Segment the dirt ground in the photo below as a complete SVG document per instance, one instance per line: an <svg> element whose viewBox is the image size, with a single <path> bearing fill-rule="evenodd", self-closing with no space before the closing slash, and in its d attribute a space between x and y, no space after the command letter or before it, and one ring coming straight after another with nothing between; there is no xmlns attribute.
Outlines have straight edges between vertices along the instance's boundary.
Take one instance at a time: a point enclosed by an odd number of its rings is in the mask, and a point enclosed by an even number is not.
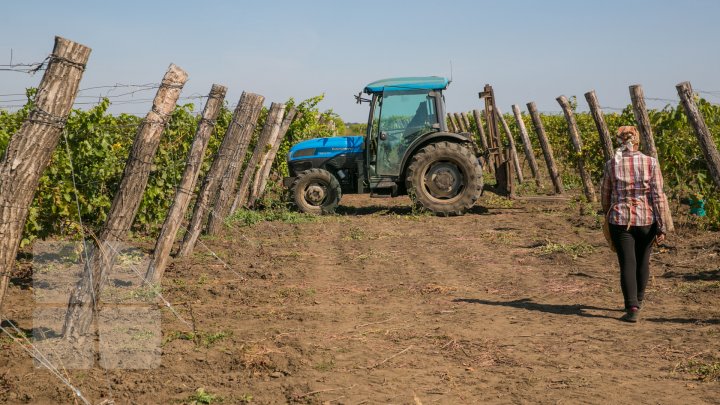
<svg viewBox="0 0 720 405"><path fill-rule="evenodd" d="M166 272L162 292L179 316L191 322L191 329L165 307L162 312L162 356L156 368L145 370L68 370L66 376L95 405L112 396L116 404L192 403L429 404L510 403L595 404L636 403L701 404L720 403L720 234L683 227L683 218L677 218L679 231L654 252L649 290L640 324L621 323L622 303L616 258L606 245L592 210L570 199L523 199L510 202L487 193L473 210L463 217L441 218L412 212L407 199L371 199L364 196L345 196L340 214L306 222L278 221L231 227L220 237L206 238L191 258L175 261ZM71 391L45 369L35 367L23 348L3 335L0 341L0 403L73 403ZM34 303L26 266L20 266L3 315L19 325L21 331L32 333ZM137 241L137 245L149 251L152 241Z"/></svg>

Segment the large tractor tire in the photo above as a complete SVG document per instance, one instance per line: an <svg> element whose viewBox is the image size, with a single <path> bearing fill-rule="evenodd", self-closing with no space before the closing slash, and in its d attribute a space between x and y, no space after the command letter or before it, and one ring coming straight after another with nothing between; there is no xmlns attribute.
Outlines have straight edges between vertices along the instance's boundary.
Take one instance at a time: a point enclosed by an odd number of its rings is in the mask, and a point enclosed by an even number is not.
<svg viewBox="0 0 720 405"><path fill-rule="evenodd" d="M333 214L341 198L341 188L339 182L333 174L323 169L314 168L299 173L290 188L294 201L301 212L312 214Z"/></svg>
<svg viewBox="0 0 720 405"><path fill-rule="evenodd" d="M407 171L406 184L410 197L426 209L440 216L449 216L462 215L473 206L481 194L483 187L482 169L480 164L470 148L457 143L443 141L426 146L414 155Z"/></svg>

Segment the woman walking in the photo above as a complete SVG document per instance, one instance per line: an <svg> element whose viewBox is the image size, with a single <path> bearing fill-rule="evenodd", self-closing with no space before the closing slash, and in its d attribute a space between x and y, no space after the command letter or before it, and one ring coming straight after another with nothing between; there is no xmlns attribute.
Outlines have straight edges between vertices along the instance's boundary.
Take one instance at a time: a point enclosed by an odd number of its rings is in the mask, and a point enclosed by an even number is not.
<svg viewBox="0 0 720 405"><path fill-rule="evenodd" d="M602 186L602 208L609 222L611 238L617 254L620 267L620 278L626 312L621 319L630 322L638 321L649 276L649 261L653 241L662 242L668 232L674 230L667 199L663 190L663 179L657 159L645 155L638 151L640 140L638 129L633 126L621 126L617 132L617 141L621 146L616 151L615 156L605 164Z"/></svg>

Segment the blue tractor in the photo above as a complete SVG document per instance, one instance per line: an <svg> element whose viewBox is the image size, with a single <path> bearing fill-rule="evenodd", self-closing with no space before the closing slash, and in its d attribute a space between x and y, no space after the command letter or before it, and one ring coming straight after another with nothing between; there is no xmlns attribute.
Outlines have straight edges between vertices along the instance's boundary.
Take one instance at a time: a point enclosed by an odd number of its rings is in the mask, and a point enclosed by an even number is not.
<svg viewBox="0 0 720 405"><path fill-rule="evenodd" d="M441 216L462 215L473 206L483 190L483 180L479 149L469 133L450 133L446 125L443 92L450 82L445 78L432 76L385 79L368 84L356 98L358 103L369 102L370 108L366 135L309 139L295 144L290 150L288 156L289 177L284 179L284 185L289 188L294 202L302 212L318 214L332 213L339 204L342 194L370 193L372 197L394 197L400 195L409 195L415 203ZM361 98L363 91L370 98Z"/></svg>

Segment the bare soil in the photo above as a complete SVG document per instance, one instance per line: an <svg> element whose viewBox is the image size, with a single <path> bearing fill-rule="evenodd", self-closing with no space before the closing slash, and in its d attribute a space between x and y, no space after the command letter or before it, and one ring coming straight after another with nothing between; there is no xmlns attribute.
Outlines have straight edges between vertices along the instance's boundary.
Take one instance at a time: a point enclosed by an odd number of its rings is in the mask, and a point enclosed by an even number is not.
<svg viewBox="0 0 720 405"><path fill-rule="evenodd" d="M112 396L117 404L189 403L200 398L198 387L214 397L209 403L409 404L524 403L652 403L701 404L720 403L720 235L681 225L665 244L655 249L648 295L639 324L621 322L622 302L616 258L606 245L593 210L570 199L522 199L510 202L487 193L473 210L463 217L441 218L412 212L408 199L377 200L361 196L345 196L340 214L303 223L263 222L247 227L231 226L219 237L204 239L192 258L174 261L165 274L163 294L192 329L165 307L161 313L162 355L158 367L147 370L67 370L68 379L95 405ZM36 367L21 346L4 336L0 339L0 403L73 403L73 393L46 369ZM32 333L34 303L28 266L19 267L3 314L27 333ZM149 252L153 241L137 241L137 245Z"/></svg>

